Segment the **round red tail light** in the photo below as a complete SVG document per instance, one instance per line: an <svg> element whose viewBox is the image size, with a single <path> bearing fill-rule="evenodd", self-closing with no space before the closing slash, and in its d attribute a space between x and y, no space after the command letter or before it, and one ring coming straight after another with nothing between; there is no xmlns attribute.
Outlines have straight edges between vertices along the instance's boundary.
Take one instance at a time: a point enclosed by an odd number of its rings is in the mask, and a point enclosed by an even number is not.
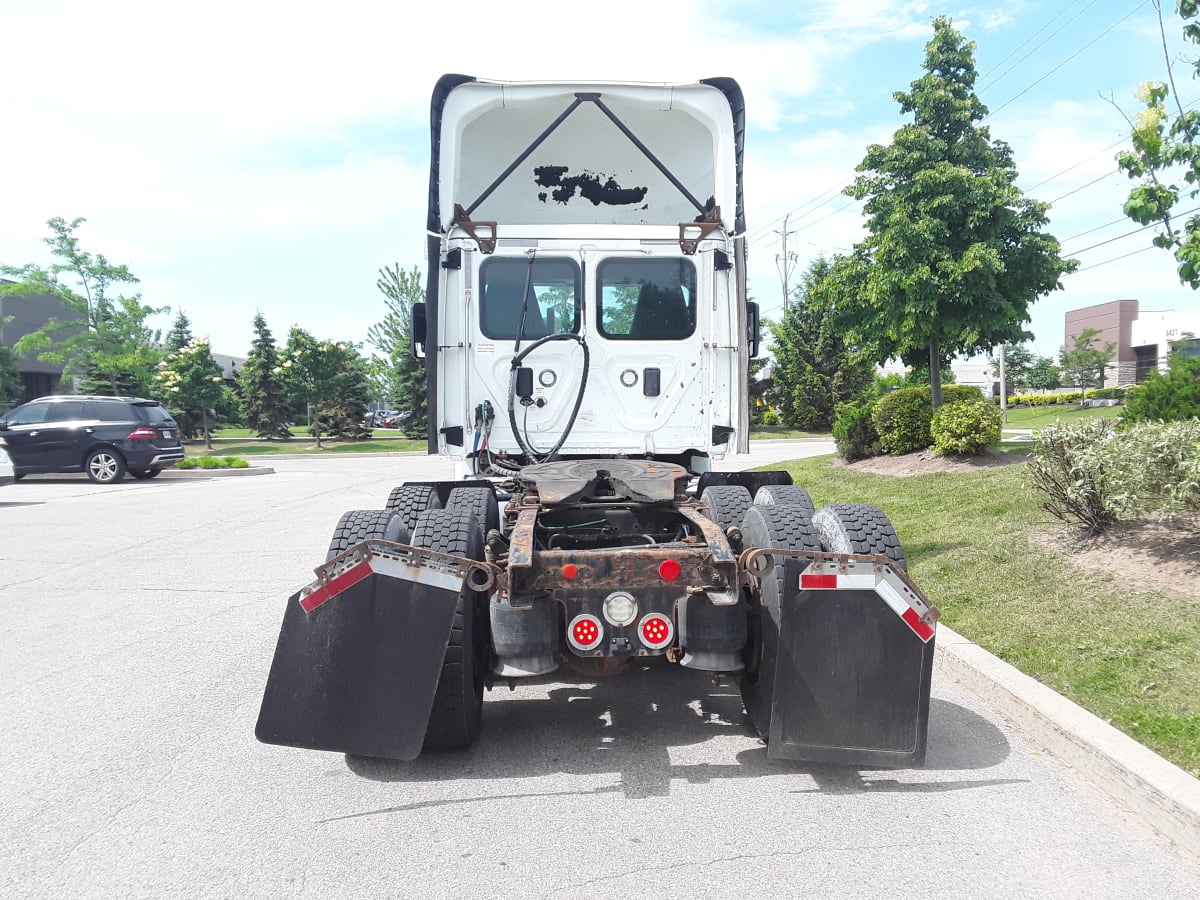
<svg viewBox="0 0 1200 900"><path fill-rule="evenodd" d="M658 572L661 578L666 581L673 581L679 578L681 571L681 565L675 560L670 559L662 561L658 568Z"/></svg>
<svg viewBox="0 0 1200 900"><path fill-rule="evenodd" d="M661 649L667 646L674 640L674 628L670 619L660 613L651 613L642 618L639 624L639 635L642 642L648 649Z"/></svg>
<svg viewBox="0 0 1200 900"><path fill-rule="evenodd" d="M571 646L577 650L583 652L594 650L602 642L604 632L602 623L594 616L587 614L582 614L573 619L567 628L567 639Z"/></svg>

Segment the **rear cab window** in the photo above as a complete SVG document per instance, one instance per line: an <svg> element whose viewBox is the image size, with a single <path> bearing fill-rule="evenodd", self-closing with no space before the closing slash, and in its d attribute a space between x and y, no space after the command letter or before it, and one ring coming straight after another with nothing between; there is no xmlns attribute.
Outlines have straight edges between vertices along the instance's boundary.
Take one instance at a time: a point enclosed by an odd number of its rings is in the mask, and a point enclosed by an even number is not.
<svg viewBox="0 0 1200 900"><path fill-rule="evenodd" d="M481 267L480 331L488 338L514 341L520 332L523 339L533 340L553 334L573 333L578 332L581 289L580 268L574 260L563 258L536 258L532 260L521 258L493 258L485 261Z"/></svg>
<svg viewBox="0 0 1200 900"><path fill-rule="evenodd" d="M597 319L600 332L607 338L615 340L680 340L690 337L696 330L696 271L692 261L683 259L609 258L600 263L597 272Z"/></svg>

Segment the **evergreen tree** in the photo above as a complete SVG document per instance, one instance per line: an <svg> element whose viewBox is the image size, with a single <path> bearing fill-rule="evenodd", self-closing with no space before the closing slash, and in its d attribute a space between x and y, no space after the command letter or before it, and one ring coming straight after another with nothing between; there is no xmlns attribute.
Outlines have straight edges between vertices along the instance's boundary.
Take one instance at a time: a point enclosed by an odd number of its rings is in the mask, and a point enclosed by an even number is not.
<svg viewBox="0 0 1200 900"><path fill-rule="evenodd" d="M256 336L249 354L238 377L243 411L248 427L261 437L286 440L292 436L288 426L291 414L283 385L276 371L281 362L274 338L260 312L253 321Z"/></svg>
<svg viewBox="0 0 1200 900"><path fill-rule="evenodd" d="M385 298L386 313L383 319L368 330L368 342L382 354L372 362L372 373L381 394L394 409L412 412L403 425L406 435L426 435L428 428L428 391L424 361L414 358L411 348L412 305L425 300L419 269L402 270L398 264L380 269L377 287Z"/></svg>
<svg viewBox="0 0 1200 900"><path fill-rule="evenodd" d="M178 351L189 345L194 340L190 327L190 321L184 312L180 310L175 319L172 328L166 337L165 344L169 351Z"/></svg>
<svg viewBox="0 0 1200 900"><path fill-rule="evenodd" d="M847 345L836 318L834 285L829 281L832 264L822 255L812 262L802 279L797 298L786 309L779 324L769 324L773 339L775 395L780 406L784 424L808 431L830 431L834 419L836 406L860 396L873 382L873 364Z"/></svg>
<svg viewBox="0 0 1200 900"><path fill-rule="evenodd" d="M873 349L876 363L899 357L911 365L922 359L936 373L954 357L1028 339L1029 303L1059 287L1060 276L1075 270L1075 261L1061 259L1058 239L1045 232L1048 205L1027 199L1015 185L1018 174L1008 144L991 138L988 127L979 125L988 112L975 93L974 43L966 41L946 17L934 18L934 37L926 46L923 76L893 96L912 121L895 132L891 146L872 145L857 170L862 173L845 193L864 201L869 237L855 247L852 258L834 263L839 282L847 285L844 322L852 338ZM941 403L940 379L932 381L933 407Z"/></svg>

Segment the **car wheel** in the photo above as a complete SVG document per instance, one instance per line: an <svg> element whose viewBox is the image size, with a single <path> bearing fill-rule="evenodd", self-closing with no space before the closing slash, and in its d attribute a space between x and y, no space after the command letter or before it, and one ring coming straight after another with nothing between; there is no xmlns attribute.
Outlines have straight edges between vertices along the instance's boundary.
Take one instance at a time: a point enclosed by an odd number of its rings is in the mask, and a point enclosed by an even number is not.
<svg viewBox="0 0 1200 900"><path fill-rule="evenodd" d="M90 480L97 483L105 484L114 483L122 479L126 471L126 465L122 456L112 448L101 448L91 452L87 457L84 464L84 469Z"/></svg>
<svg viewBox="0 0 1200 900"><path fill-rule="evenodd" d="M161 473L162 469L156 466L152 466L145 469L129 469L127 473L138 479L152 479Z"/></svg>

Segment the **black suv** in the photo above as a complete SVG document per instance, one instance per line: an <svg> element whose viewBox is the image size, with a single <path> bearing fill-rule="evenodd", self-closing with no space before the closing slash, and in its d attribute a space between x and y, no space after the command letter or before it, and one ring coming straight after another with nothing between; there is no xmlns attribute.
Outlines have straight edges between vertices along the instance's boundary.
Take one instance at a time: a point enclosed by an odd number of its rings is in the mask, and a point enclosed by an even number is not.
<svg viewBox="0 0 1200 900"><path fill-rule="evenodd" d="M16 479L30 473L85 472L92 481L105 484L119 481L127 471L136 478L152 478L185 457L177 424L159 402L137 398L97 396L53 396L40 398L15 408L0 419L0 438L6 443Z"/></svg>

